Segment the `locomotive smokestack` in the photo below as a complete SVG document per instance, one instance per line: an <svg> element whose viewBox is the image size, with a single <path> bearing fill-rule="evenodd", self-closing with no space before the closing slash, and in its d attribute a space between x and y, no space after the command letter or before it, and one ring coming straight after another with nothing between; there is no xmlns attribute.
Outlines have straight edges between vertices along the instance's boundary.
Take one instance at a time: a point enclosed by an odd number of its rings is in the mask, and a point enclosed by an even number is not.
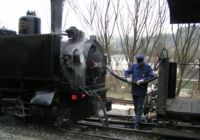
<svg viewBox="0 0 200 140"><path fill-rule="evenodd" d="M64 0L51 0L51 33L61 33L62 22L62 18L63 4Z"/></svg>

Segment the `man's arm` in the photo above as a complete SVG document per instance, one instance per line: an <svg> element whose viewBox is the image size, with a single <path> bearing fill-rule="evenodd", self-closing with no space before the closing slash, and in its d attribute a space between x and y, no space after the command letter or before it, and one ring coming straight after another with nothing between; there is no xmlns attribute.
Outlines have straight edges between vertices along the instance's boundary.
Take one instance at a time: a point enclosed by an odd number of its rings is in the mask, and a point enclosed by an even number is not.
<svg viewBox="0 0 200 140"><path fill-rule="evenodd" d="M131 73L132 75L133 71L133 64L129 69L125 71L124 76L125 74L125 78L128 78Z"/></svg>

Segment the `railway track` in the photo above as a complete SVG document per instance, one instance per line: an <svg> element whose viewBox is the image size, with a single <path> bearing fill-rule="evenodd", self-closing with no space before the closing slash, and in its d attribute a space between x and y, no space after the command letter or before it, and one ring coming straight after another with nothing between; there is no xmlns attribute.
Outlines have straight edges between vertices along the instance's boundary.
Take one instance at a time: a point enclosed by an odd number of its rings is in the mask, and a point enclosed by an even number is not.
<svg viewBox="0 0 200 140"><path fill-rule="evenodd" d="M76 132L78 133L74 133L77 137L76 138L80 137L80 140L82 136L82 140L84 136L84 139L95 140L93 139L98 140L124 140L124 138L120 138L109 136L105 136L100 134L96 134L81 132Z"/></svg>
<svg viewBox="0 0 200 140"><path fill-rule="evenodd" d="M147 118L143 118L143 124L142 122L143 130L140 130L142 133L146 133L142 131L147 129L149 134L155 135L163 137L179 138L188 139L200 139L200 124L185 123L181 122L171 121L157 121L156 118L150 120ZM111 125L116 124L124 126L128 126L128 128L133 129L129 126L133 126L134 124L134 117L133 117L130 115L123 116L121 115L116 115L108 114L109 120L109 122ZM112 98L108 98L108 100L110 100L115 104L122 104L126 105L133 104L132 100L127 100ZM124 120L122 121L116 121L118 122L113 121L113 119ZM98 121L96 120L92 120L93 121ZM133 132L136 130L132 130ZM92 121L90 120L88 120L88 121ZM123 122L124 121L126 122Z"/></svg>
<svg viewBox="0 0 200 140"><path fill-rule="evenodd" d="M133 118L132 121L122 120L114 120L110 119L109 121L109 125L119 125L129 128L134 128L134 123L135 125ZM144 120L141 124L141 127L144 129L151 129L155 127L156 125L156 123L154 122L144 122ZM98 122L100 121L96 118L88 118L84 120L87 121L94 122Z"/></svg>
<svg viewBox="0 0 200 140"><path fill-rule="evenodd" d="M157 139L160 137L157 135L153 134L151 130L137 130L132 128L132 127L126 125L128 124L122 123L120 124L119 122L115 123L114 122L110 123L108 127L103 127L101 123L100 123L95 120L96 121L91 121L86 120L78 122L78 124L83 125L85 125L89 127L94 129L103 130L109 132L109 131L113 133L114 135L117 134L121 134L117 136L117 139L123 139L123 140L127 139L131 139L137 137L143 137L145 140L146 138L153 139ZM123 135L130 136L126 138ZM116 138L115 136L114 139ZM105 138L105 135L104 136Z"/></svg>
<svg viewBox="0 0 200 140"><path fill-rule="evenodd" d="M141 126L142 126L142 129L138 130L134 129L133 130L134 122L118 120L109 120L109 124L107 128L103 127L101 123L99 122L97 118L88 118L88 119L78 122L79 125L85 125L91 128L100 130L111 131L115 131L115 133L122 133L138 135L147 138L145 137L149 138L154 139L154 140L162 138L167 139L167 138L172 139L170 138L181 139L200 139L200 134L199 136L200 129L200 125L196 125L185 123L181 123L173 124L172 126L171 122L165 122L165 127L159 127L156 122L143 122ZM161 124L163 124L163 122L158 122ZM119 136L118 139L121 139Z"/></svg>
<svg viewBox="0 0 200 140"><path fill-rule="evenodd" d="M10 134L15 133L24 135L31 138L33 137L28 135L33 132L36 137L42 137L42 138L47 136L49 138L54 137L58 139L62 139L66 136L66 139L75 140L131 140L158 140L162 139L163 140L171 140L172 138L179 139L200 139L199 134L193 133L187 133L193 131L200 132L200 125L197 125L185 123L179 123L172 125L168 122L165 122L166 127L161 127L163 128L155 127L156 123L147 123L145 122L142 124L143 128L142 130L137 130L133 129L134 124L133 121L115 120L109 120L109 124L107 128L101 125L103 124L99 122L97 118L89 118L85 120L79 121L77 124L61 129L56 128L49 122L25 121L14 118L10 119L11 120L9 124L6 123L9 117L4 117L4 120L2 117L1 126L3 131L6 127L6 131ZM177 131L182 129L184 132ZM12 123L18 124L13 126Z"/></svg>
<svg viewBox="0 0 200 140"><path fill-rule="evenodd" d="M85 125L92 129L97 131L95 133L99 132L101 134L92 134L93 137L97 136L97 138L109 139L124 140L136 139L137 140L139 137L145 140L148 139L158 139L157 135L153 135L151 131L147 130L137 130L130 128L128 128L123 125L115 124L110 124L107 128L103 127L101 123L88 121L81 121L77 123L80 125ZM92 135L84 132L80 134L85 134L89 136Z"/></svg>

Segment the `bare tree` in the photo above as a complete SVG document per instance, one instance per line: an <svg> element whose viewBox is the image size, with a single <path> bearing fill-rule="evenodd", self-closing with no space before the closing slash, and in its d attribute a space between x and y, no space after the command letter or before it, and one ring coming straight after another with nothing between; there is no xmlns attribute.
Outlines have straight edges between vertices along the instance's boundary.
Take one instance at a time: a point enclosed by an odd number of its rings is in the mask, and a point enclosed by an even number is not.
<svg viewBox="0 0 200 140"><path fill-rule="evenodd" d="M155 48L159 46L159 41L161 38L163 31L164 22L165 22L167 18L166 11L166 2L164 1L161 3L160 1L152 0L135 0L131 3L130 1L126 0L124 2L124 8L122 9L127 9L126 14L127 12L127 17L121 11L119 14L119 18L118 22L117 27L120 37L122 49L127 61L129 65L134 61L133 57L136 53L141 52L145 54L146 54L148 49L150 49L149 59L149 61L154 52ZM126 17L127 19L125 20Z"/></svg>
<svg viewBox="0 0 200 140"><path fill-rule="evenodd" d="M186 64L191 63L193 60L198 51L200 40L200 27L195 24L182 24L184 25L178 24L177 26L177 30L178 31L174 32L174 25L172 25L172 33L175 49L176 56L176 60L178 63L179 73L178 77L179 81L177 85L177 87L176 94L178 95L183 87L182 86L183 82L183 78L184 78L187 66Z"/></svg>
<svg viewBox="0 0 200 140"><path fill-rule="evenodd" d="M110 51L112 43L111 43L113 36L114 31L118 16L120 1L121 0L104 0L100 1L96 0L91 0L88 7L87 6L85 7L86 9L84 13L83 7L81 8L77 0L67 0L69 1L65 1L68 3L75 13L80 20L80 21L84 26L97 34L99 42L103 46L105 53L109 54L108 55L109 61L110 59Z"/></svg>
<svg viewBox="0 0 200 140"><path fill-rule="evenodd" d="M97 23L99 39L100 43L104 46L105 52L108 53L108 57L110 58L110 50L112 45L111 44L112 39L114 31L118 16L119 10L119 0L117 2L117 4L113 3L113 1L111 0L106 0L106 9L104 15L102 15L102 11L100 10L97 11L97 19L99 19L99 21ZM115 14L114 11L111 10L112 8L117 12Z"/></svg>

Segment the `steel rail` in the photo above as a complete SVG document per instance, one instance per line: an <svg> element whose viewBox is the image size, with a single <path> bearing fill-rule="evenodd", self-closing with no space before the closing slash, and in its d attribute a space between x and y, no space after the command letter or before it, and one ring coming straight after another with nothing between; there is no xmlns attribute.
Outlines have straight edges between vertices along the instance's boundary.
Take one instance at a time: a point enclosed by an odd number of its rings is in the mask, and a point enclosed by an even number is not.
<svg viewBox="0 0 200 140"><path fill-rule="evenodd" d="M139 130L131 128L128 128L123 125L115 124L109 124L109 126L105 128L106 127L103 127L101 123L88 121L79 121L78 124L87 125L88 127L99 128L97 129L112 130L122 132L126 132L127 134L127 132L132 134L141 135L145 137L146 136L154 138L159 136L158 135L153 133L151 130Z"/></svg>
<svg viewBox="0 0 200 140"><path fill-rule="evenodd" d="M98 139L97 138L105 140L124 140L124 138L117 138L109 136L102 135L92 134L81 132L73 132L74 134L84 136L84 140L86 135L86 137L91 137L89 138L90 140L92 136L92 138Z"/></svg>

